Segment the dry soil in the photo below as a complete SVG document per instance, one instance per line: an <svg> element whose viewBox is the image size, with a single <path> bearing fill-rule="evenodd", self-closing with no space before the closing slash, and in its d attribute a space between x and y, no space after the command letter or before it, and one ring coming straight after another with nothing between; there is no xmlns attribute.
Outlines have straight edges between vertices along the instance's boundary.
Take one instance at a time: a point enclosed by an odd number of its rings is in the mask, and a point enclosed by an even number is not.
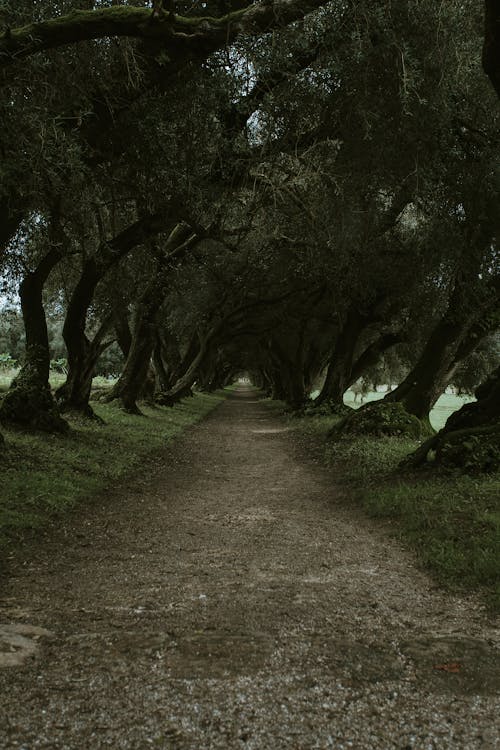
<svg viewBox="0 0 500 750"><path fill-rule="evenodd" d="M205 421L187 432L153 469L96 499L39 542L30 544L11 562L9 578L2 584L0 606L0 748L137 749L152 747L186 750L291 750L328 749L467 750L500 748L500 630L478 601L441 592L389 532L389 528L366 519L343 495L331 473L314 462L283 422L271 414L250 389L241 388L216 409Z"/></svg>

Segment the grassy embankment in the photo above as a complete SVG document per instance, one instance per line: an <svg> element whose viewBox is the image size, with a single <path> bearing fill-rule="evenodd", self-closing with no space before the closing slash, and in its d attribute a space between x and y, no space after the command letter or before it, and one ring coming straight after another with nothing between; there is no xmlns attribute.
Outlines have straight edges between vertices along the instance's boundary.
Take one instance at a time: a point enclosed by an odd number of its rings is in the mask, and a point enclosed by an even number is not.
<svg viewBox="0 0 500 750"><path fill-rule="evenodd" d="M360 502L370 516L394 521L396 533L406 540L416 551L422 564L434 574L441 584L457 590L478 590L484 593L493 610L500 612L500 475L470 476L454 473L447 473L426 467L417 471L400 468L399 463L419 445L414 441L395 437L381 438L365 437L353 440L326 441L324 460L350 488L354 497ZM325 437L334 420L328 417L306 417L292 420L298 429L316 437ZM435 428L442 427L449 414L464 404L464 399L455 396L442 396L430 419ZM352 393L345 401L352 406Z"/></svg>
<svg viewBox="0 0 500 750"><path fill-rule="evenodd" d="M14 539L19 539L26 530L40 528L55 516L73 507L80 502L131 474L144 463L145 459L159 453L172 439L190 425L200 420L224 398L221 394L196 394L194 398L187 399L170 409L165 407L152 408L140 406L146 417L128 415L114 405L93 404L96 413L105 421L105 425L68 418L72 429L68 436L32 434L1 427L6 441L5 448L0 458L0 549Z"/></svg>

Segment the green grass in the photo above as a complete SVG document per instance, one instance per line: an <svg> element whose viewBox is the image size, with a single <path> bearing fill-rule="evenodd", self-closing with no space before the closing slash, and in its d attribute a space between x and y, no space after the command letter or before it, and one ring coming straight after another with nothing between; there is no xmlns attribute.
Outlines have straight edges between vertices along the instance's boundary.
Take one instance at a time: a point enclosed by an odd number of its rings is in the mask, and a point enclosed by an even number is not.
<svg viewBox="0 0 500 750"><path fill-rule="evenodd" d="M0 393L7 391L12 381L19 372L19 368L9 368L7 369L0 369ZM49 382L53 390L59 387L65 382L66 378L64 374L51 371L50 373ZM109 387L116 381L99 376L98 376L93 379L93 386L101 388Z"/></svg>
<svg viewBox="0 0 500 750"><path fill-rule="evenodd" d="M458 396L451 394L442 394L429 414L432 427L436 430L440 430L444 425L451 414L461 408L464 404L476 400L471 396ZM358 398L358 402L354 402L354 395L349 389L344 396L344 402L349 406L357 408L361 405ZM365 402L373 401L382 399L387 394L376 392L371 392L365 397Z"/></svg>
<svg viewBox="0 0 500 750"><path fill-rule="evenodd" d="M343 482L352 491L347 495L359 502L370 516L392 520L396 533L416 551L421 562L443 585L456 590L475 590L484 594L493 611L500 612L500 474L474 477L458 474L443 473L435 468L426 468L417 471L400 468L400 462L419 445L416 441L394 437L378 438L368 437L323 443L324 462L335 471L337 481ZM313 440L323 439L336 420L331 417L306 417L302 418L290 418L290 424ZM447 397L442 406L445 411L455 404L454 397Z"/></svg>
<svg viewBox="0 0 500 750"><path fill-rule="evenodd" d="M114 405L92 404L96 412L105 421L104 425L82 420L68 420L73 428L69 436L33 434L1 428L7 444L0 459L1 486L0 507L0 548L13 539L18 539L26 530L41 528L54 516L73 507L80 502L131 474L142 465L147 458L155 455L188 426L200 420L225 397L219 394L197 394L170 409L165 407L151 408L143 407L144 417L128 415Z"/></svg>

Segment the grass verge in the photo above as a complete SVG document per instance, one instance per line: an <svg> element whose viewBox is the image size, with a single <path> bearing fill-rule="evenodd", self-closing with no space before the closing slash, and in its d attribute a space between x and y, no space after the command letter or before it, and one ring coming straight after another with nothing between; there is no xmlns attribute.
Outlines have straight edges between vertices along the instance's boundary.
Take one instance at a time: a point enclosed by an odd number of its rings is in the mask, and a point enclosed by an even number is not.
<svg viewBox="0 0 500 750"><path fill-rule="evenodd" d="M457 473L445 473L434 468L415 470L402 469L398 464L419 445L416 441L394 437L379 438L362 437L334 442L325 440L323 455L324 462L334 469L339 480L350 487L350 496L356 499L370 516L395 521L396 533L407 541L417 553L421 562L443 585L456 590L476 590L484 594L493 611L500 612L500 475L469 476ZM290 423L303 434L313 439L324 438L335 421L331 416L290 418Z"/></svg>
<svg viewBox="0 0 500 750"><path fill-rule="evenodd" d="M105 421L105 425L67 418L73 428L69 436L33 434L1 428L7 445L0 460L1 489L0 500L0 550L13 540L18 539L28 530L39 529L55 516L73 507L79 502L133 473L147 457L156 454L188 426L200 420L221 402L225 396L219 394L197 394L172 408L140 406L145 416L141 417L126 414L114 405L93 404L94 411Z"/></svg>

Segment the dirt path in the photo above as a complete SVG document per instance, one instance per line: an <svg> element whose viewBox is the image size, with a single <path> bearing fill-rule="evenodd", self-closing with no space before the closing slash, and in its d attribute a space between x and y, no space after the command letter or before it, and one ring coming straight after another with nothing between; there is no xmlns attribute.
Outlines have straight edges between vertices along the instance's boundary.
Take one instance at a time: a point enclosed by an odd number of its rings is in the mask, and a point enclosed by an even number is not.
<svg viewBox="0 0 500 750"><path fill-rule="evenodd" d="M31 551L28 562L15 565L0 600L0 748L142 748L292 750L319 748L458 750L500 748L500 631L476 602L443 595L417 567L385 530L340 502L330 474L302 456L296 441L248 390L233 395L206 420L182 437L155 475L116 490Z"/></svg>

